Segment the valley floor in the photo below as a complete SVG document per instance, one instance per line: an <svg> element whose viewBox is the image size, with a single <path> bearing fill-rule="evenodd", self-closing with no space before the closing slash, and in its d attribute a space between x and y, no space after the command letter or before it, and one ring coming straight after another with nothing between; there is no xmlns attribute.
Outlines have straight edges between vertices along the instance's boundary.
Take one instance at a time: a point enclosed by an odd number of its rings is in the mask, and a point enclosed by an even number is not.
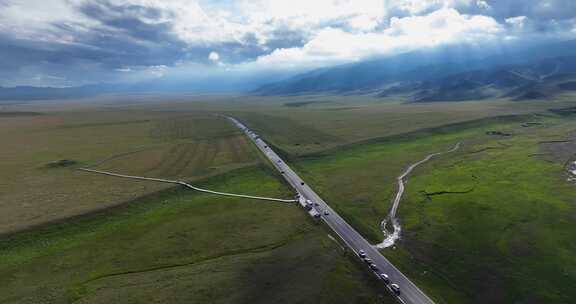
<svg viewBox="0 0 576 304"><path fill-rule="evenodd" d="M455 104L399 104L370 99L318 96L293 98L161 102L154 100L130 103L120 100L99 100L92 103L18 105L8 110L25 114L0 116L0 160L0 302L5 303L161 303L395 303L373 278L346 255L324 227L316 225L295 205L212 196L166 185L87 174L74 169L85 166L127 174L189 181L199 186L219 191L287 198L293 195L253 146L226 121L213 115L219 113L235 115L263 135L319 194L373 244L382 241L380 222L388 213L396 188L396 178L410 165L435 152L448 150L460 141L462 148L421 165L410 174L398 213L403 229L398 244L382 252L439 303L569 303L576 293L575 205L576 186L567 174L576 151L576 125L572 99L520 104L502 101Z"/></svg>
<svg viewBox="0 0 576 304"><path fill-rule="evenodd" d="M564 118L549 114L545 116L519 116L484 120L465 126L454 126L420 134L410 134L401 139L350 147L334 152L305 157L297 162L297 166L312 186L318 189L343 217L375 242L382 240L380 221L386 216L396 191L396 176L408 166L433 151L447 150L458 142L462 142L461 150L441 156L417 168L408 179L406 193L398 212L403 232L397 246L382 251L387 256L440 303L569 303L576 294L576 243L574 239L576 208L574 201L576 187L567 172L570 161L574 161L576 142L576 124L572 117Z"/></svg>

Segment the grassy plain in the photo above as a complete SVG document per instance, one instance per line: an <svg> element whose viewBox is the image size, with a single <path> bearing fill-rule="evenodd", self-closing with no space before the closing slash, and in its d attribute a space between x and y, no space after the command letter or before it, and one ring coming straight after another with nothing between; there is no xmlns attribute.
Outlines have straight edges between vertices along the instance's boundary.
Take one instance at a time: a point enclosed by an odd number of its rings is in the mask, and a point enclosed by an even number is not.
<svg viewBox="0 0 576 304"><path fill-rule="evenodd" d="M573 234L576 229L575 185L567 180L564 166L567 159L554 158L543 149L543 142L554 140L566 140L573 141L576 124L572 117L565 119L542 119L543 126L523 127L517 126L501 129L514 135L504 140L491 139L479 145L471 146L454 157L446 157L419 171L410 184L401 214L407 231L405 240L395 256L407 264L413 260L425 266L417 270L433 272L461 292L469 303L489 302L494 303L570 303L576 294L576 245Z"/></svg>
<svg viewBox="0 0 576 304"><path fill-rule="evenodd" d="M386 138L362 145L346 147L297 159L296 166L314 188L363 234L374 242L382 239L378 224L386 215L396 188L396 177L410 164L424 158L427 154L447 150L460 140L464 145L460 151L437 158L417 169L409 179L399 215L403 226L403 238L396 248L384 251L399 267L413 278L440 303L568 303L576 294L576 243L574 239L576 209L573 198L576 194L575 184L567 181L564 167L567 161L574 158L574 151L558 158L549 141L564 145L575 140L576 123L571 116L559 117L548 112L540 116L522 116L488 119ZM497 131L511 136L487 135L487 131Z"/></svg>
<svg viewBox="0 0 576 304"><path fill-rule="evenodd" d="M133 303L271 303L393 303L374 284L374 280L358 268L344 255L339 245L328 237L322 226L315 225L295 204L288 204L219 197L196 193L180 188L172 188L143 197L127 205L22 233L0 240L0 303L108 303L112 302ZM237 170L203 181L202 186L221 190L241 192L252 191L272 196L285 196L289 194L284 186L264 167Z"/></svg>
<svg viewBox="0 0 576 304"><path fill-rule="evenodd" d="M406 166L433 152L448 150L458 141L465 143L461 151L436 159L414 172L399 214L405 229L402 240L396 248L384 252L440 303L557 303L576 295L575 246L569 235L574 229L574 186L566 182L562 166L572 155L570 147L557 148L539 141L564 139L576 129L571 117L531 116L535 112L572 105L571 99L517 103L503 100L459 103L404 104L365 97L310 96L277 98L177 97L160 100L155 97L138 96L77 102L12 105L0 117L0 136L4 144L0 154L0 254L0 303L23 303L179 302L188 303L371 303L385 301L371 279L350 262L321 227L314 226L297 207L202 195L168 186L86 174L72 170L79 166L90 166L122 173L190 180L217 190L284 197L291 195L264 165L257 151L228 123L212 114L225 112L241 119L261 133L284 154L311 185L370 241L380 241L379 221L387 214L396 178ZM46 164L63 158L78 162L74 166L47 169ZM513 134L507 137L486 135L487 130ZM543 123L523 127L524 122Z"/></svg>
<svg viewBox="0 0 576 304"><path fill-rule="evenodd" d="M290 97L252 101L262 103L261 106L234 109L232 106L227 112L242 119L252 128L259 131L275 146L282 149L288 156L300 156L324 151L345 145L351 145L368 142L374 139L409 133L420 130L490 117L527 114L552 108L559 108L573 104L570 98L554 100L525 102L519 103L502 100L488 101L474 101L461 103L445 102L414 104L407 104L366 97L356 97L352 96L338 97ZM285 105L302 101L314 102L305 106L295 107Z"/></svg>
<svg viewBox="0 0 576 304"><path fill-rule="evenodd" d="M38 104L35 108L48 107L35 115L15 115L0 117L0 136L2 143L0 156L0 234L127 202L145 194L164 189L165 185L135 183L131 181L110 179L73 170L80 166L93 166L121 173L170 178L193 180L258 163L259 159L243 136L225 121L214 116L188 112L164 112L129 110L112 110L100 104L88 108L84 105L75 104L66 106L52 107ZM75 161L75 166L50 168L46 164L63 159Z"/></svg>
<svg viewBox="0 0 576 304"><path fill-rule="evenodd" d="M213 113L229 114L238 118L262 134L273 144L284 151L290 156L299 156L319 152L341 146L362 143L373 139L391 136L444 125L497 116L527 114L552 108L561 108L573 105L573 96L568 95L552 100L538 100L519 102L504 100L457 102L443 102L408 104L397 101L361 96L300 96L278 97L222 96L171 97L161 101L158 97L140 97L97 100L93 103L84 105L84 111L91 111L92 108L106 106L107 110L119 113L156 113L156 115L173 115L187 113L195 113L199 115L209 115ZM32 111L53 110L66 105L62 104L43 109L36 106L21 106L21 111Z"/></svg>
<svg viewBox="0 0 576 304"><path fill-rule="evenodd" d="M146 185L123 180L113 180L75 171L74 167L96 165L102 169L129 174L193 180L258 163L261 159L244 137L227 122L212 114L227 113L239 117L261 132L290 157L320 151L414 129L506 112L528 111L503 102L485 103L470 103L454 105L453 114L446 114L449 105L407 105L367 98L317 97L278 98L214 97L168 97L144 96L122 97L113 96L92 100L38 103L4 106L0 112L0 137L2 141L0 158L0 234L25 228L130 201L142 195L163 189L165 185ZM63 159L75 161L77 165L65 168L45 168L48 163Z"/></svg>

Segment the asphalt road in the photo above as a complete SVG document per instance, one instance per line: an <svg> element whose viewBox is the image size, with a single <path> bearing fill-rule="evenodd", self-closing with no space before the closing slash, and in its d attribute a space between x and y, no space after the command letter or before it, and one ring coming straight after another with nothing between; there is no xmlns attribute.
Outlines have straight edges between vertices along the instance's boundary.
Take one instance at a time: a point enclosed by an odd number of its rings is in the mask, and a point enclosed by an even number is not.
<svg viewBox="0 0 576 304"><path fill-rule="evenodd" d="M386 273L390 279L390 284L397 284L400 288L400 292L397 296L400 301L407 304L429 304L434 302L403 274L374 247L347 223L294 172L260 137L235 118L228 117L238 128L242 129L247 136L255 143L258 148L272 163L276 169L278 169L289 184L303 197L313 203L315 209L321 214L321 218L344 242L357 256L360 250L364 250L367 256L371 259L378 269L374 274ZM382 282L390 289L389 284Z"/></svg>

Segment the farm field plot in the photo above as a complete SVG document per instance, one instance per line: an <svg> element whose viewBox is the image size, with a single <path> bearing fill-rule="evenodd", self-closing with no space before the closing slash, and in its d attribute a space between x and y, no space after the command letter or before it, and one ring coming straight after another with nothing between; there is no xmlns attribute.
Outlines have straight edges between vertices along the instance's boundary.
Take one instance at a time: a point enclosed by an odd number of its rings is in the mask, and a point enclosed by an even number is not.
<svg viewBox="0 0 576 304"><path fill-rule="evenodd" d="M246 138L232 129L226 121L206 115L201 116L160 120L154 123L150 130L151 137L169 142L114 156L97 164L97 168L113 171L117 171L137 175L168 178L191 178L212 175L231 169L257 163L258 156L252 148Z"/></svg>
<svg viewBox="0 0 576 304"><path fill-rule="evenodd" d="M166 185L137 182L94 175L73 170L82 166L93 166L121 173L192 180L255 164L259 161L244 138L224 120L215 116L192 112L112 111L99 104L87 109L83 106L64 109L43 105L36 112L21 111L28 114L0 116L0 137L3 143L0 153L0 215L0 234L91 211L104 208L132 200L142 195L164 189Z"/></svg>

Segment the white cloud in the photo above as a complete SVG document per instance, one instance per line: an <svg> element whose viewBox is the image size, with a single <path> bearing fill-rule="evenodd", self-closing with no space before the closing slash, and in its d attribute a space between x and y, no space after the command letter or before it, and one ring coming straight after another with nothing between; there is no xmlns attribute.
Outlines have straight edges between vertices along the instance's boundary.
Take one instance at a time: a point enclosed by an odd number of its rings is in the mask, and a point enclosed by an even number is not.
<svg viewBox="0 0 576 304"><path fill-rule="evenodd" d="M88 25L94 25L94 23L77 12L73 8L67 0L53 0L49 1L39 0L10 0L0 11L0 28L3 32L7 31L20 38L38 41L47 41L65 43L73 43L74 38L69 36L64 36L58 35L52 32L51 23L56 22L74 22L79 20Z"/></svg>
<svg viewBox="0 0 576 304"><path fill-rule="evenodd" d="M145 67L147 73L153 77L157 78L161 78L165 76L165 75L168 70L168 66L164 65L156 65L152 66L149 66Z"/></svg>
<svg viewBox="0 0 576 304"><path fill-rule="evenodd" d="M478 7L485 10L491 9L491 7L487 2L482 0L478 0L476 3L477 7Z"/></svg>
<svg viewBox="0 0 576 304"><path fill-rule="evenodd" d="M220 57L218 53L213 51L211 52L210 53L208 57L209 60L213 62L218 62L220 59Z"/></svg>
<svg viewBox="0 0 576 304"><path fill-rule="evenodd" d="M524 28L527 17L525 16L516 16L518 17L513 17L505 19L505 22L510 25L514 28L516 29L520 29Z"/></svg>
<svg viewBox="0 0 576 304"><path fill-rule="evenodd" d="M328 28L321 31L301 48L290 48L276 50L270 54L258 58L259 64L282 64L286 65L307 64L321 65L336 62L352 61L371 56L382 55L458 42L467 42L474 43L497 39L499 34L503 31L503 27L493 18L479 15L464 15L453 9L441 9L426 15L400 18L394 17L390 22L390 26L382 31L366 33L354 33L346 32L340 29Z"/></svg>
<svg viewBox="0 0 576 304"><path fill-rule="evenodd" d="M132 72L132 69L129 67L124 67L115 69L117 72L124 72L122 73Z"/></svg>

